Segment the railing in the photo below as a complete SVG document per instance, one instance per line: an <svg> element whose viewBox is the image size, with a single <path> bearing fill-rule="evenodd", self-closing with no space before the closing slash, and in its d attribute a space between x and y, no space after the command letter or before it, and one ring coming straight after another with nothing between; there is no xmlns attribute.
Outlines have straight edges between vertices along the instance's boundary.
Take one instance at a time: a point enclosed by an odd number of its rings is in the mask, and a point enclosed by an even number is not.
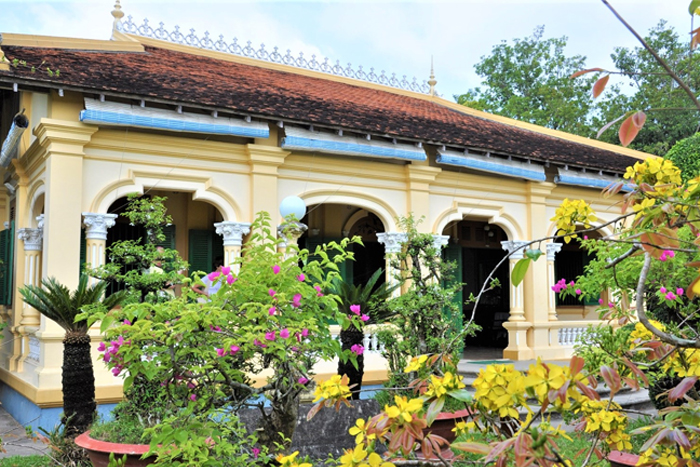
<svg viewBox="0 0 700 467"><path fill-rule="evenodd" d="M365 329L365 332L362 345L363 345L365 354L379 354L384 351L384 345L380 343L376 331L373 326L369 326L369 327ZM337 326L332 326L331 331L334 339L339 341L339 336L340 328Z"/></svg>
<svg viewBox="0 0 700 467"><path fill-rule="evenodd" d="M556 331L558 345L562 347L573 347L578 341L589 326L596 326L603 323L602 321L584 320L579 320L575 321L558 321L550 323L550 341L551 341L552 332Z"/></svg>

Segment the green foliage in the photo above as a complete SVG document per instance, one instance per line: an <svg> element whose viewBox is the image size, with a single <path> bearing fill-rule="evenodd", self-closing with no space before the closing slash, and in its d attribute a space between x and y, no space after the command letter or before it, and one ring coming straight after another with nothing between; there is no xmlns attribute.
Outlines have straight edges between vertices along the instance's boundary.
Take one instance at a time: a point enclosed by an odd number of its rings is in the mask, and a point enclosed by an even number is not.
<svg viewBox="0 0 700 467"><path fill-rule="evenodd" d="M2 459L0 459L0 467L51 467L55 465L52 459L48 456L36 455L32 455L28 456L13 456Z"/></svg>
<svg viewBox="0 0 700 467"><path fill-rule="evenodd" d="M40 427L39 429L46 437L51 450L51 456L56 463L50 465L58 465L68 467L91 467L92 463L88 459L86 451L75 444L74 437L67 435L66 430L67 426L63 424L58 424L50 431Z"/></svg>
<svg viewBox="0 0 700 467"><path fill-rule="evenodd" d="M570 80L569 76L579 69L585 68L585 57L577 56L570 57L565 54L567 37L544 39L544 26L538 26L531 37L513 40L511 44L505 41L493 47L490 55L481 57L481 62L475 66L476 73L483 78L483 88L477 87L455 98L458 104L551 128L591 137L593 131L590 122L590 115L593 105L590 89L592 78Z"/></svg>
<svg viewBox="0 0 700 467"><path fill-rule="evenodd" d="M628 340L634 326L629 325L616 329L608 325L601 325L599 326L590 326L585 330L577 341L574 347L574 354L584 359L586 363L584 367L589 373L594 374L604 366L612 366L617 359L617 355L620 349L628 347Z"/></svg>
<svg viewBox="0 0 700 467"><path fill-rule="evenodd" d="M370 319L364 324L380 324L385 322L393 316L387 305L387 301L391 296L393 291L397 289L398 285L393 285L386 283L376 285L384 270L379 268L369 279L367 283L354 285L345 281L340 277L333 280L331 292L339 297L339 309L348 315L353 314L350 309L350 305L359 305L362 313L367 315Z"/></svg>
<svg viewBox="0 0 700 467"><path fill-rule="evenodd" d="M700 174L700 132L688 137L676 142L666 154L664 158L672 161L681 171L681 176L684 183Z"/></svg>

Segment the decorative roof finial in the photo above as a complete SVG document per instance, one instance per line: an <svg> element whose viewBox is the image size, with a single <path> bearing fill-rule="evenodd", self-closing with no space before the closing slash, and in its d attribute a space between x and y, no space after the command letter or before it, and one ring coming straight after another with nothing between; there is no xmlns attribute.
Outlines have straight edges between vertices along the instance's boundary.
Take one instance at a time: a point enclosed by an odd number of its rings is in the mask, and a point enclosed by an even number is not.
<svg viewBox="0 0 700 467"><path fill-rule="evenodd" d="M111 13L114 19L113 21L112 38L114 38L114 33L118 32L118 25L125 14L121 10L120 0L115 1L114 9Z"/></svg>
<svg viewBox="0 0 700 467"><path fill-rule="evenodd" d="M431 69L430 80L428 81L429 87L430 85L429 95L434 96L436 95L435 86L437 83L436 79L435 81L433 62L433 57L431 54Z"/></svg>

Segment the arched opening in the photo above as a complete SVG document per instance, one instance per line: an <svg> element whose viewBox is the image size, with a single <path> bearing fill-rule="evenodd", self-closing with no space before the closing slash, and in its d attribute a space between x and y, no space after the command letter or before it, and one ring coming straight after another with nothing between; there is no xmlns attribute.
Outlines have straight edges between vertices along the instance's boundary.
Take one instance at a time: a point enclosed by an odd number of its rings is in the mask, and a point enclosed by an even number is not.
<svg viewBox="0 0 700 467"><path fill-rule="evenodd" d="M555 280L565 279L567 283L577 280L579 276L583 275L586 267L595 256L582 248L578 239L573 239L568 243L564 242L563 238L559 237L554 241L562 245L561 250L556 254L554 262ZM573 296L561 297L557 293L556 298L557 315L561 319L578 319L585 318L588 313L586 307L596 307L599 305L598 301L600 297L590 297L582 301L577 297ZM586 234L585 238L596 239L602 237L599 232L594 231ZM583 226L579 226L578 229L583 229Z"/></svg>
<svg viewBox="0 0 700 467"><path fill-rule="evenodd" d="M354 243L350 247L355 257L355 261L347 261L340 266L340 273L344 280L354 285L365 284L375 271L385 268L384 247L377 240L377 233L385 232L385 227L380 218L373 212L356 206L336 204L320 204L307 207L308 211L302 222L308 226L308 230L302 235L299 241L300 247L307 248L312 252L318 245L331 241L338 241L347 237L360 236L364 246ZM385 278L382 274L377 284L384 283Z"/></svg>
<svg viewBox="0 0 700 467"><path fill-rule="evenodd" d="M487 348L504 349L508 343L508 333L502 324L508 320L510 311L509 262L505 261L497 268L498 263L507 255L500 242L508 240L506 232L498 226L482 220L472 219L452 223L445 228L442 235L450 235L450 243L444 250L444 258L457 264L453 280L458 280L464 283L461 295L456 298L462 303L471 294L477 296L491 273L495 269L493 277L500 281L500 286L483 294L475 311L474 304L463 305L463 319L465 323L472 319L483 329L475 336L465 338L465 355L473 348Z"/></svg>

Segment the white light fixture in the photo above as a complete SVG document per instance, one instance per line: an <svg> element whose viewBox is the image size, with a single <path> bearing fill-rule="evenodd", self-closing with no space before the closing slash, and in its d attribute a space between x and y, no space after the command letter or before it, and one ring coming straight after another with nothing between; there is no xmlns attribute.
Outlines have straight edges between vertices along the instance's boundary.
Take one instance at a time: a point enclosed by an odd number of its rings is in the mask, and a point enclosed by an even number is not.
<svg viewBox="0 0 700 467"><path fill-rule="evenodd" d="M299 222L303 218L306 213L306 206L303 200L297 196L289 196L284 198L280 204L280 213L284 219L286 219L293 214Z"/></svg>

